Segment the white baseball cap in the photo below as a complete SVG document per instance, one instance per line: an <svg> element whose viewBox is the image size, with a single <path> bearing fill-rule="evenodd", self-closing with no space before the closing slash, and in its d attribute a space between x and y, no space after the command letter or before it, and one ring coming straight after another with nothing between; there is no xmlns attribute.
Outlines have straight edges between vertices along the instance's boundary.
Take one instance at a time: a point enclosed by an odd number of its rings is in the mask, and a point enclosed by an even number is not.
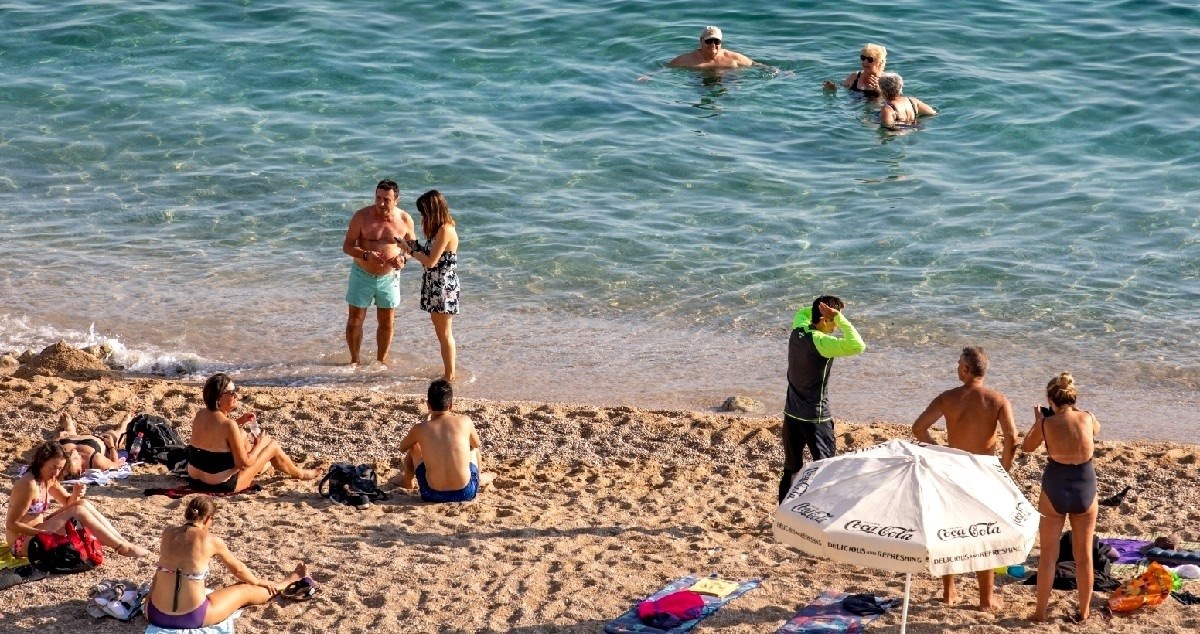
<svg viewBox="0 0 1200 634"><path fill-rule="evenodd" d="M702 31L700 35L700 41L711 38L715 38L724 41L723 35L720 29L714 26L706 26Z"/></svg>

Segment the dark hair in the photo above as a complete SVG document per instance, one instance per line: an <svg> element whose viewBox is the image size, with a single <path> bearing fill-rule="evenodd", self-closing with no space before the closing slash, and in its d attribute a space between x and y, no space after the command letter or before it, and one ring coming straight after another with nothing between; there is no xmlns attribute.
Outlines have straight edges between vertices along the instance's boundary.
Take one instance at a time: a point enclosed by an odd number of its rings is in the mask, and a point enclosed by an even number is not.
<svg viewBox="0 0 1200 634"><path fill-rule="evenodd" d="M971 375L975 377L984 377L988 366L988 358L982 347L972 346L962 348L961 358Z"/></svg>
<svg viewBox="0 0 1200 634"><path fill-rule="evenodd" d="M186 521L191 522L201 521L211 517L215 514L216 508L215 502L208 495L195 495L187 503L184 516Z"/></svg>
<svg viewBox="0 0 1200 634"><path fill-rule="evenodd" d="M451 383L444 379L439 379L432 382L429 386L427 394L427 399L428 405L431 411L447 411L451 409L453 402L453 389Z"/></svg>
<svg viewBox="0 0 1200 634"><path fill-rule="evenodd" d="M41 472L45 465L51 461L60 458L66 460L68 457L66 451L59 443L55 442L47 441L35 447L28 472L32 474L33 479L40 482Z"/></svg>
<svg viewBox="0 0 1200 634"><path fill-rule="evenodd" d="M206 382L203 389L203 397L206 408L210 411L216 411L218 401L221 395L226 392L229 385L233 383L232 379L225 373L217 373L209 378Z"/></svg>
<svg viewBox="0 0 1200 634"><path fill-rule="evenodd" d="M397 198L399 195L399 189L398 184L394 181L390 179L383 179L378 183L376 188L377 190L381 189L384 190L393 191L397 193Z"/></svg>
<svg viewBox="0 0 1200 634"><path fill-rule="evenodd" d="M456 224L451 214L447 199L436 189L424 193L416 200L416 206L422 217L422 229L427 238L433 238L444 225L454 226Z"/></svg>
<svg viewBox="0 0 1200 634"><path fill-rule="evenodd" d="M823 303L829 308L840 311L845 307L844 302L838 297L830 295L825 295L817 298L813 301L811 311L811 323L815 325L819 322L822 316L818 305Z"/></svg>
<svg viewBox="0 0 1200 634"><path fill-rule="evenodd" d="M1060 375L1052 379L1047 386L1047 396L1051 402L1060 407L1075 404L1078 396L1078 389L1073 377L1069 372L1062 372Z"/></svg>

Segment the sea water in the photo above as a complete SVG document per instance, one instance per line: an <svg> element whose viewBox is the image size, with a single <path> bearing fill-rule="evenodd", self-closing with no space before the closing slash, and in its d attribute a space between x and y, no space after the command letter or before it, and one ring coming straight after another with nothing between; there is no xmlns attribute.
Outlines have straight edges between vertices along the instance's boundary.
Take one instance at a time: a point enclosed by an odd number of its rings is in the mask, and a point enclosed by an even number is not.
<svg viewBox="0 0 1200 634"><path fill-rule="evenodd" d="M464 308L454 321L465 396L705 409L736 393L761 399L768 415L782 406L788 324L795 309L822 293L838 294L871 347L865 355L835 362L831 386L835 416L845 419L911 421L937 392L952 386L959 347L980 344L992 355L989 383L1009 393L1023 429L1054 373L1072 370L1109 437L1194 440L1200 373L1200 117L1196 116L1200 12L1189 2L783 2L749 1L717 9L681 1L246 2L108 2L4 3L0 16L0 351L108 341L127 370L196 378L225 369L249 384L344 386L417 393L442 369L429 317L418 310L419 269L405 268L391 367L346 368L344 292L350 259L340 252L349 216L371 202L377 180L397 179L404 209L431 187L445 192L458 222ZM820 86L858 69L858 49L869 40L888 47L887 69L903 74L906 91L940 110L917 130L898 135L878 130L873 105ZM765 65L719 74L663 68L665 60L692 49L706 24L722 27L727 46ZM364 336L363 357L374 355L374 314Z"/></svg>

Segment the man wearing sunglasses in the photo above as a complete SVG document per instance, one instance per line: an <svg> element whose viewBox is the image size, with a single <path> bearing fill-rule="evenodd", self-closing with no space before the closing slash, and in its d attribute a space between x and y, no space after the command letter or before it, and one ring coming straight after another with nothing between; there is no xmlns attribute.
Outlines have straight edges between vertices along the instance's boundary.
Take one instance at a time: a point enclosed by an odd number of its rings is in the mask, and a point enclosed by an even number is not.
<svg viewBox="0 0 1200 634"><path fill-rule="evenodd" d="M754 64L753 60L742 54L723 48L724 40L721 30L714 26L707 26L701 31L699 49L679 56L669 62L669 67L679 67L703 69L748 67Z"/></svg>

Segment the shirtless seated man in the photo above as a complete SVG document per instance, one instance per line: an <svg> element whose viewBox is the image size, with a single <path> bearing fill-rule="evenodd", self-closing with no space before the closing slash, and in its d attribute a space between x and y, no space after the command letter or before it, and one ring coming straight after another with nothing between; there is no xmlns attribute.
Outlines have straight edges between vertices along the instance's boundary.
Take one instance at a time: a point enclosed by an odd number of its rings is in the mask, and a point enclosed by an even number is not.
<svg viewBox="0 0 1200 634"><path fill-rule="evenodd" d="M1000 461L1005 470L1011 471L1016 445L1016 426L1008 398L999 392L983 386L988 361L983 349L978 347L968 347L963 349L958 361L957 374L963 385L943 392L935 398L911 427L916 440L929 444L937 444L928 430L943 416L946 420L947 443L950 447L981 455L995 455L997 424L1003 437L1003 447ZM1002 606L993 596L994 571L977 572L980 594L979 610L994 611ZM957 599L954 576L943 576L943 600L948 604L956 603Z"/></svg>
<svg viewBox="0 0 1200 634"><path fill-rule="evenodd" d="M415 424L401 442L400 451L407 453L404 460L404 472L399 483L402 488L411 489L415 475L422 499L427 502L462 502L474 500L479 489L488 486L495 474L480 472L480 440L470 417L452 412L453 392L450 382L440 379L431 383L428 389L427 401L430 412L428 420Z"/></svg>
<svg viewBox="0 0 1200 634"><path fill-rule="evenodd" d="M702 69L747 67L753 65L754 61L742 54L722 48L724 41L722 32L716 26L706 26L700 34L700 44L698 49L681 55L670 61L668 66Z"/></svg>

